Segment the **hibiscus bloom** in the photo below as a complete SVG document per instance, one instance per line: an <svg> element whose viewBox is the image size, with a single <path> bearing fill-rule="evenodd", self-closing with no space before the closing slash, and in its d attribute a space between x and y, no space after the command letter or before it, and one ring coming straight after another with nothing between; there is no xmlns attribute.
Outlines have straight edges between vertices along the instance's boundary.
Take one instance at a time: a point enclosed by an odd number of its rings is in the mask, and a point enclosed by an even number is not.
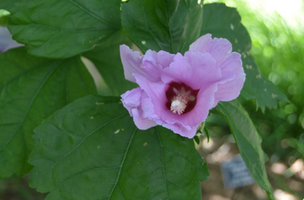
<svg viewBox="0 0 304 200"><path fill-rule="evenodd" d="M121 60L124 68L125 79L136 83L140 86L121 95L124 107L128 110L138 128L144 130L157 125L163 126L184 137L193 138L195 135L199 124L206 120L210 109L216 106L219 101L230 101L238 97L245 81L245 75L242 67L241 54L232 51L232 45L228 40L220 38L211 39L211 34L206 34L198 39L192 44L184 56L181 53L173 54L163 51L156 52L149 49L142 57L139 52L133 51L126 45L120 45Z"/></svg>

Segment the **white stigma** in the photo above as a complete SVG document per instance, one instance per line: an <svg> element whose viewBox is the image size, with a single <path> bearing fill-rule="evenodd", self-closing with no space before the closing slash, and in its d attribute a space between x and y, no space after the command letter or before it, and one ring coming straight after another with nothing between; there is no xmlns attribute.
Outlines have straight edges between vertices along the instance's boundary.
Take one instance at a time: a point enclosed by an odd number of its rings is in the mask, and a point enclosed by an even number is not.
<svg viewBox="0 0 304 200"><path fill-rule="evenodd" d="M187 96L179 94L178 95L174 97L172 103L171 101L171 105L170 110L174 113L176 113L180 115L184 112L187 106L188 100Z"/></svg>

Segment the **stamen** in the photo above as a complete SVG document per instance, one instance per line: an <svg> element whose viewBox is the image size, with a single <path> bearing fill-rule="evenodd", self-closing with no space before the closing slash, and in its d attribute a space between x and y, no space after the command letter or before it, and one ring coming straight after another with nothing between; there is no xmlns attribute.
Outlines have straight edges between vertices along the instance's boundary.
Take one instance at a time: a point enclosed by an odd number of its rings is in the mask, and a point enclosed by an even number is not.
<svg viewBox="0 0 304 200"><path fill-rule="evenodd" d="M189 97L186 95L182 93L180 93L174 97L171 104L170 110L174 113L176 113L180 115L183 114L183 113L185 110L186 109Z"/></svg>
<svg viewBox="0 0 304 200"><path fill-rule="evenodd" d="M167 86L169 86L167 90L166 91L166 97L168 101L167 100L166 106L172 113L180 115L187 113L190 111L195 107L197 94L198 94L199 90L194 90L188 86L183 83L172 82Z"/></svg>

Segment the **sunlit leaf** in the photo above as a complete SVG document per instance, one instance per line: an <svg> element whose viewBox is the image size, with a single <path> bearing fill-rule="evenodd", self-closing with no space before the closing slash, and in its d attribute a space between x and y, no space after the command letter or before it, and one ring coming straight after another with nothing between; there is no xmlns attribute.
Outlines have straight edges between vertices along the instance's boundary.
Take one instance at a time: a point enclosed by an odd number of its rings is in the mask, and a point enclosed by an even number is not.
<svg viewBox="0 0 304 200"><path fill-rule="evenodd" d="M250 54L251 44L251 40L249 35L246 29L241 23L241 19L238 13L235 8L230 8L225 6L225 4L208 4L204 5L204 9L203 24L201 34L211 33L213 37L223 38L227 38L231 42L233 46L233 50L242 54L243 65L246 75L246 80L243 88L240 94L246 99L255 99L256 101L257 107L261 108L263 112L266 107L271 108L276 108L278 100L284 101L288 101L286 95L276 86L261 74L253 58Z"/></svg>

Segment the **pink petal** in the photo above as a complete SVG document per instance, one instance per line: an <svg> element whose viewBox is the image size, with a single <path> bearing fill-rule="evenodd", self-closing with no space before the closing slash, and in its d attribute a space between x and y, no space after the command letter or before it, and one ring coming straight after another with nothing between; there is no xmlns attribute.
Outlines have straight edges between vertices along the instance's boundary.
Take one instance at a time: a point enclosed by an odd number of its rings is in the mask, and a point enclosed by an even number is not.
<svg viewBox="0 0 304 200"><path fill-rule="evenodd" d="M216 64L215 60L207 53L196 52L192 51L189 51L185 53L185 57L193 68L191 78L188 83L188 87L189 86L193 89L204 89L208 88L208 87L221 79L221 71L219 67Z"/></svg>
<svg viewBox="0 0 304 200"><path fill-rule="evenodd" d="M142 62L142 68L148 76L144 76L150 81L159 81L160 79L160 74L162 73L162 69L168 67L173 60L174 55L164 51L157 52L149 50L148 50L144 56Z"/></svg>
<svg viewBox="0 0 304 200"><path fill-rule="evenodd" d="M141 97L143 92L143 90L139 87L134 89L133 89L130 91L128 91L121 95L121 100L124 106L129 112L132 117L132 113L131 110L140 106Z"/></svg>
<svg viewBox="0 0 304 200"><path fill-rule="evenodd" d="M220 68L222 68L223 81L221 81L218 85L218 89L216 93L215 94L215 103L216 105L218 101L229 101L234 99L238 97L243 86L245 81L245 75L244 71L242 67L242 62L240 58L240 54L236 53L233 53L229 55L229 57L221 64Z"/></svg>
<svg viewBox="0 0 304 200"><path fill-rule="evenodd" d="M132 113L134 122L137 127L142 130L145 130L157 125L158 124L154 123L156 122L147 118L143 118L142 115L138 109L132 109Z"/></svg>
<svg viewBox="0 0 304 200"><path fill-rule="evenodd" d="M143 56L140 56L140 52L134 51L132 51L129 47L125 45L121 45L120 48L120 52L121 60L123 65L125 78L130 81L132 82L136 82L135 78L133 77L132 73L143 74L141 75L146 75L140 67L141 65Z"/></svg>
<svg viewBox="0 0 304 200"><path fill-rule="evenodd" d="M185 57L178 53L175 57L173 63L167 68L163 70L164 72L162 75L162 81L165 83L170 83L171 81L176 82L183 83L195 90L208 88L208 87L221 79L221 72L220 68L216 65L215 60L208 53L204 53L192 51L185 52Z"/></svg>
<svg viewBox="0 0 304 200"><path fill-rule="evenodd" d="M144 56L140 56L140 53L136 51L132 51L129 47L125 45L121 45L120 47L120 51L121 59L124 69L124 74L126 79L133 82L136 82L135 77L134 79L133 73L136 74L143 76L150 81L156 81L160 80L160 74L162 69L168 67L172 61L173 59L174 55L164 51L157 52L149 50L148 50Z"/></svg>
<svg viewBox="0 0 304 200"><path fill-rule="evenodd" d="M196 51L204 53L207 52L209 45L209 44L212 40L212 35L210 34L206 34L204 35L199 38L194 42L190 45L189 50L190 51Z"/></svg>
<svg viewBox="0 0 304 200"><path fill-rule="evenodd" d="M152 99L148 96L146 92L144 92L141 99L141 108L143 112L143 117L146 118L152 119L156 121L161 119L156 115L156 114L154 110L156 109L154 109L155 107L153 103L152 104Z"/></svg>
<svg viewBox="0 0 304 200"><path fill-rule="evenodd" d="M189 115L185 117L184 123L194 126L194 124L199 124L204 121L205 121L208 116L209 112L209 111L212 107L214 103L214 95L217 90L217 84L213 84L206 89L204 90L200 90L197 97L197 101L195 106L193 110L192 110L188 113L184 114L184 115Z"/></svg>
<svg viewBox="0 0 304 200"><path fill-rule="evenodd" d="M184 137L191 138L193 138L195 135L196 134L198 125L190 128L188 129L186 128L182 125L177 122L178 123L172 124L164 124L163 126L167 128L172 130L175 133L180 135Z"/></svg>
<svg viewBox="0 0 304 200"><path fill-rule="evenodd" d="M212 41L211 34L207 34L202 36L193 43L190 46L189 50L192 51L197 51L205 53L209 53L216 61L219 64L226 59L229 54L230 54L232 50L232 46L230 42L226 39L220 38L214 38Z"/></svg>
<svg viewBox="0 0 304 200"><path fill-rule="evenodd" d="M140 87L133 89L130 91L128 91L122 95L121 94L123 104L125 108L129 111L130 114L133 118L135 124L139 129L144 130L145 130L156 125L157 125L154 121L147 118L144 118L142 114L142 107L140 107L141 105L142 97L146 98L147 95L144 92Z"/></svg>
<svg viewBox="0 0 304 200"><path fill-rule="evenodd" d="M143 115L146 117L150 116L151 110L152 108L154 113L158 116L161 116L161 113L168 109L166 108L166 104L167 100L165 94L166 85L161 82L152 82L148 81L145 77L142 76L137 74L132 74L135 76L137 84L142 88L150 99L150 100L154 107L148 106L144 107L143 110ZM147 103L149 102L144 102Z"/></svg>
<svg viewBox="0 0 304 200"><path fill-rule="evenodd" d="M152 69L157 68L163 69L164 68L169 67L170 63L173 62L174 54L171 54L165 51L161 51L157 52L150 50L148 50L144 56L143 60L143 64L146 66L148 66Z"/></svg>
<svg viewBox="0 0 304 200"><path fill-rule="evenodd" d="M171 65L163 70L163 74L161 76L163 82L166 83L170 83L171 81L183 83L187 84L191 78L192 74L192 68L188 61L179 53L177 53Z"/></svg>

